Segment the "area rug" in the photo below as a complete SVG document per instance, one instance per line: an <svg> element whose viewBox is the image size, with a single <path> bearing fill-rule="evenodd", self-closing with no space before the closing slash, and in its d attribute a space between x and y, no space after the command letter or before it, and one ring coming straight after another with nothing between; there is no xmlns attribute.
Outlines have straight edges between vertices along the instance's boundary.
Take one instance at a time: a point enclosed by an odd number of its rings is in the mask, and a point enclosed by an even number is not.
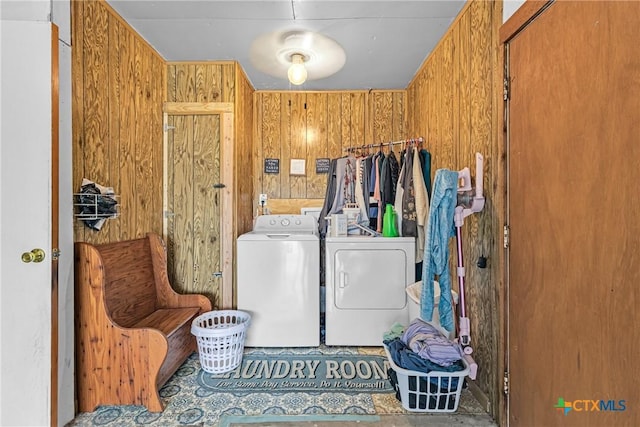
<svg viewBox="0 0 640 427"><path fill-rule="evenodd" d="M242 365L234 371L220 375L208 374L202 371L197 353L192 354L159 392L167 408L161 413L151 413L141 406L104 406L93 412L80 414L67 426L113 426L124 427L145 425L158 426L194 426L211 427L229 425L230 419L242 419L287 416L306 416L317 420L332 416L356 420L382 414L402 414L406 413L397 399L386 376L385 356L382 348L328 347L322 346L317 348L283 349L245 349ZM471 410L480 413L484 412L470 395L463 394L458 412Z"/></svg>
<svg viewBox="0 0 640 427"><path fill-rule="evenodd" d="M211 374L199 369L197 381L201 388L219 392L241 393L249 391L281 393L290 392L316 392L369 393L394 392L386 372L390 365L385 356L356 353L330 353L313 350L302 351L288 349L277 352L265 350L254 351L244 356L241 365L233 371L225 374Z"/></svg>

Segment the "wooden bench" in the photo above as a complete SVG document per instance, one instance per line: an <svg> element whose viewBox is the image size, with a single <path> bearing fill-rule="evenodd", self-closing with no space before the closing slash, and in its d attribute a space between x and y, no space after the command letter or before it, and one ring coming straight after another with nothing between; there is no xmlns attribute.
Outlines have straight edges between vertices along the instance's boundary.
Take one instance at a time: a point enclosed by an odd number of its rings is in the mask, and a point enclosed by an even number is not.
<svg viewBox="0 0 640 427"><path fill-rule="evenodd" d="M76 368L78 408L81 412L92 412L100 405L143 405L151 412L161 412L165 408L157 391L196 348L195 338L190 332L192 320L200 314L211 310L211 302L203 295L180 295L171 288L167 274L166 249L160 237L149 233L146 238L99 245L81 242L75 243L76 319Z"/></svg>

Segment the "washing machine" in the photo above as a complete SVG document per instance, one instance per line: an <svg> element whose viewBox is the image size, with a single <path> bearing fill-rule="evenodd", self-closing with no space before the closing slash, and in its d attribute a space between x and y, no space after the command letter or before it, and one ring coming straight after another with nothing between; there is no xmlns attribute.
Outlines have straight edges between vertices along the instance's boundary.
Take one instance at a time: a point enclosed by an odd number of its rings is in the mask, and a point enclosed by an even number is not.
<svg viewBox="0 0 640 427"><path fill-rule="evenodd" d="M415 239L411 237L393 237L345 236L347 237L327 237L325 243L325 275L326 297L325 320L325 344L345 346L382 346L382 335L397 322L407 326L409 319L409 306L406 287L415 282Z"/></svg>
<svg viewBox="0 0 640 427"><path fill-rule="evenodd" d="M320 345L320 272L320 249L317 223L313 217L308 215L265 215L257 217L252 231L239 236L237 240L237 309L250 313L252 317L246 336L245 347L314 347Z"/></svg>

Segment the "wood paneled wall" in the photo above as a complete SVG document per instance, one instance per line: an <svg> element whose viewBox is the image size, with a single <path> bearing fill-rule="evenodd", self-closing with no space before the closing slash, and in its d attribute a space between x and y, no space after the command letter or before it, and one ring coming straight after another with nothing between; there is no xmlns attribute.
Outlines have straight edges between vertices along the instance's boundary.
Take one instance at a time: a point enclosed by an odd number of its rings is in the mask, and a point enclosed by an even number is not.
<svg viewBox="0 0 640 427"><path fill-rule="evenodd" d="M471 324L472 345L479 368L476 384L487 397L491 412L497 418L502 397L502 371L501 326L499 322L501 278L499 274L499 259L502 248L502 226L496 222L504 203L497 185L498 168L502 164L498 150L498 110L501 99L501 80L498 69L498 30L502 22L502 1L469 1L436 47L425 61L407 89L408 133L414 135L422 135L432 156L432 174L439 168L458 170L468 165L475 176L475 152L484 155L484 186L486 202L483 212L466 218L463 228L463 246L466 268L466 305ZM480 269L476 264L480 256L488 257L488 268ZM455 266L455 251L451 265Z"/></svg>
<svg viewBox="0 0 640 427"><path fill-rule="evenodd" d="M112 188L119 196L120 216L107 221L100 231L91 230L80 221L76 221L74 228L75 240L101 243L142 237L148 232L162 233L162 169L163 165L162 142L162 104L164 100L166 71L163 59L126 23L103 1L73 1L72 6L72 79L73 101L72 105L73 147L73 191L79 191L83 177Z"/></svg>
<svg viewBox="0 0 640 427"><path fill-rule="evenodd" d="M244 72L236 61L211 61L207 62L167 62L167 102L226 102L234 104L234 159L233 172L235 179L234 217L236 222L234 226L234 237L251 230L252 226L253 210L252 204L253 184L252 163L253 141L253 94L254 90Z"/></svg>
<svg viewBox="0 0 640 427"><path fill-rule="evenodd" d="M270 200L276 199L282 207L282 199L299 201L290 206L292 213L299 212L299 205L308 205L308 199L317 199L317 205L321 205L326 191L327 174L316 172L316 159L323 158L333 159L346 154L345 148L405 138L405 90L394 91L359 91L325 92L307 91L302 92L288 91L277 92L261 91L255 92L255 141L253 173L254 177L254 209L257 205L259 193L265 193ZM306 175L290 175L290 159L303 159L306 163ZM264 173L264 161L267 157L279 159L279 173Z"/></svg>
<svg viewBox="0 0 640 427"><path fill-rule="evenodd" d="M236 73L235 120L235 166L234 175L236 179L235 188L236 194L235 217L237 222L236 227L236 236L252 230L253 226L253 189L254 181L253 160L254 146L253 142L254 114L253 100L254 89L239 64L235 64Z"/></svg>

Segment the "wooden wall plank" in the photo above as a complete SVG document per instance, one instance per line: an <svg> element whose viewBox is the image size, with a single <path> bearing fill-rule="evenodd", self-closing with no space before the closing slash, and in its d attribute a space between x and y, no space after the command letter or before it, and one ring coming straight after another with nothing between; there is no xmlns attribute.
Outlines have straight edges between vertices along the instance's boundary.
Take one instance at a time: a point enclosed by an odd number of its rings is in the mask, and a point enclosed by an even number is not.
<svg viewBox="0 0 640 427"><path fill-rule="evenodd" d="M149 108L151 117L151 124L149 145L152 147L151 152L152 161L151 180L154 184L150 190L153 194L152 199L152 205L150 209L151 215L151 224L150 231L160 235L163 228L163 196L164 154L163 145L158 141L163 141L164 134L163 127L163 116L161 106L165 98L166 91L163 85L156 84L156 79L166 82L166 68L163 61L151 54L150 59L152 63L152 84L150 85L151 95Z"/></svg>
<svg viewBox="0 0 640 427"><path fill-rule="evenodd" d="M276 140L272 141L275 145L280 144L279 149L275 149L279 154L280 161L279 188L272 189L273 197L268 193L268 197L273 198L279 197L286 198L291 197L291 187L290 164L292 145L292 109L293 97L298 95L288 92L283 92L280 96L280 141Z"/></svg>
<svg viewBox="0 0 640 427"><path fill-rule="evenodd" d="M453 102L453 79L454 75L452 67L453 59L453 49L452 34L448 33L444 38L442 42L442 48L438 62L440 81L438 85L440 93L439 105L440 107L439 116L441 119L439 123L440 129L441 141L445 152L447 153L444 161L449 165L453 165L456 170L461 168L455 156L455 149L453 135L453 112L452 108Z"/></svg>
<svg viewBox="0 0 640 427"><path fill-rule="evenodd" d="M258 154L253 148L254 111L253 104L253 89L237 61L235 67L236 82L235 113L235 128L236 132L235 143L237 149L235 153L236 158L234 175L237 181L236 190L237 198L235 208L235 216L237 220L236 237L251 230L253 223L253 186L255 172L254 161Z"/></svg>
<svg viewBox="0 0 640 427"><path fill-rule="evenodd" d="M235 63L222 64L220 73L222 78L221 82L222 102L236 103L235 92L235 75L234 71L235 67Z"/></svg>
<svg viewBox="0 0 640 427"><path fill-rule="evenodd" d="M121 26L117 21L110 19L109 32L108 66L109 78L109 117L113 119L109 121L109 155L108 162L110 179L113 184L119 193L120 174L119 161L121 120L120 111L122 110L121 83L122 76L120 72L121 71L119 49ZM108 235L108 241L115 241L120 237L121 233L120 229L121 219L117 218L118 219L106 221L107 228L104 229L103 233Z"/></svg>
<svg viewBox="0 0 640 427"><path fill-rule="evenodd" d="M262 146L263 136L264 109L263 94L256 92L253 95L254 112L253 135L253 169L253 191L252 198L253 204L252 215L257 214L257 198L259 194L264 192L263 156L263 150Z"/></svg>
<svg viewBox="0 0 640 427"><path fill-rule="evenodd" d="M86 143L84 152L85 166L85 178L105 186L114 186L110 178L108 168L109 96L109 85L104 83L109 81L108 64L104 59L108 58L109 32L109 16L103 5L97 2L92 2L85 5L85 13L93 18L84 21L84 79L84 107L85 125L83 131ZM107 228L109 224L105 224L105 233L94 232L89 235L91 239L97 243L106 242L109 238ZM114 191L121 191L116 186Z"/></svg>
<svg viewBox="0 0 640 427"><path fill-rule="evenodd" d="M471 118L472 104L470 88L471 90L471 57L472 55L470 43L471 25L470 12L468 8L459 21L458 29L460 29L459 40L459 56L460 70L459 68L460 78L459 109L456 114L459 118L459 147L467 147L471 145ZM458 148L458 157L463 158L462 148Z"/></svg>
<svg viewBox="0 0 640 427"><path fill-rule="evenodd" d="M197 102L220 102L221 96L221 83L222 79L221 72L221 66L214 64L197 64L195 67L196 99Z"/></svg>
<svg viewBox="0 0 640 427"><path fill-rule="evenodd" d="M420 135L408 135L405 130L406 126L405 119L405 99L406 95L404 91L394 91L392 94L392 107L393 111L392 116L392 122L391 126L392 130L391 135L391 139L395 141L403 139L407 137L416 137Z"/></svg>
<svg viewBox="0 0 640 427"><path fill-rule="evenodd" d="M176 102L176 68L178 68L174 65L167 65L167 87L166 91L167 95L166 102Z"/></svg>
<svg viewBox="0 0 640 427"><path fill-rule="evenodd" d="M359 144L358 141L354 141L353 114L352 106L354 101L355 94L344 93L341 97L341 111L342 115L341 120L341 126L340 131L342 135L342 146L340 151L336 157L342 157L345 153L344 149L354 147Z"/></svg>
<svg viewBox="0 0 640 427"><path fill-rule="evenodd" d="M262 192L266 194L270 197L279 198L281 189L280 182L283 166L279 144L282 137L281 132L280 112L281 108L280 98L280 94L266 94L263 97L262 147L263 160L267 158L280 158L280 174L264 173L263 164L260 171L263 175L263 179Z"/></svg>
<svg viewBox="0 0 640 427"><path fill-rule="evenodd" d="M327 96L327 157L332 159L343 155L341 133L343 116L342 113L342 97L345 95L334 93L329 93Z"/></svg>
<svg viewBox="0 0 640 427"><path fill-rule="evenodd" d="M175 102L196 102L195 83L195 64L175 64L176 72L176 91Z"/></svg>
<svg viewBox="0 0 640 427"><path fill-rule="evenodd" d="M73 192L79 192L82 179L85 175L85 163L84 158L80 153L84 151L85 144L84 125L84 76L85 72L84 67L84 10L85 2L71 2L71 19L74 24L71 28L73 41L72 58L72 143L73 150L72 159L72 172ZM74 221L74 239L78 241L84 241L87 230L82 221Z"/></svg>
<svg viewBox="0 0 640 427"><path fill-rule="evenodd" d="M385 91L373 91L371 96L373 100L372 104L373 108L372 119L373 134L372 139L372 143L380 143L393 141L392 127L393 117L393 110L392 93Z"/></svg>
<svg viewBox="0 0 640 427"><path fill-rule="evenodd" d="M136 106L132 96L126 96L135 92L134 79L135 38L128 32L121 32L119 48L121 59L121 72L122 76L121 89L123 96L121 100L121 116L119 122L120 126L119 161L118 166L120 173L120 188L134 189L135 179L135 153L136 137L134 124L136 115ZM119 221L125 224L135 224L136 220L135 199L135 193L131 191L121 191L120 196L121 209ZM121 227L120 239L126 240L135 238L135 233L130 226Z"/></svg>
<svg viewBox="0 0 640 427"><path fill-rule="evenodd" d="M302 159L307 160L307 146L306 123L306 103L307 105L306 95L297 93L291 100L291 147L290 156L283 152L283 160L288 166L291 159ZM291 198L307 198L306 189L307 175L290 175ZM306 171L308 172L310 166L306 163Z"/></svg>
<svg viewBox="0 0 640 427"><path fill-rule="evenodd" d="M353 146L359 146L367 143L372 139L366 137L367 132L366 109L366 102L367 94L359 92L354 92L351 96L351 141Z"/></svg>
<svg viewBox="0 0 640 427"><path fill-rule="evenodd" d="M193 206L194 188L192 168L193 161L192 157L194 133L194 116L174 116L173 146L171 150L173 154L173 161L170 165L169 175L173 175L173 192L172 203L169 207L173 215L172 220L173 224L174 236L180 236L180 239L173 239L173 251L172 258L175 270L175 274L172 279L176 290L182 293L187 292L193 280L193 272L194 268L193 259Z"/></svg>
<svg viewBox="0 0 640 427"><path fill-rule="evenodd" d="M219 189L214 189L213 184L220 182L220 115L203 115L194 117L194 127L193 160L192 167L194 191L193 206L193 282L189 289L189 293L200 293L208 296L216 307L220 306L217 300L216 290L219 286L219 279L215 277L214 273L220 271L220 244L221 240L219 223L221 211Z"/></svg>
<svg viewBox="0 0 640 427"><path fill-rule="evenodd" d="M316 174L315 161L319 158L327 158L328 154L327 113L328 94L312 93L307 96L307 143L308 147L307 160L307 179L306 198L320 198L324 197L326 188L327 174L322 173Z"/></svg>

